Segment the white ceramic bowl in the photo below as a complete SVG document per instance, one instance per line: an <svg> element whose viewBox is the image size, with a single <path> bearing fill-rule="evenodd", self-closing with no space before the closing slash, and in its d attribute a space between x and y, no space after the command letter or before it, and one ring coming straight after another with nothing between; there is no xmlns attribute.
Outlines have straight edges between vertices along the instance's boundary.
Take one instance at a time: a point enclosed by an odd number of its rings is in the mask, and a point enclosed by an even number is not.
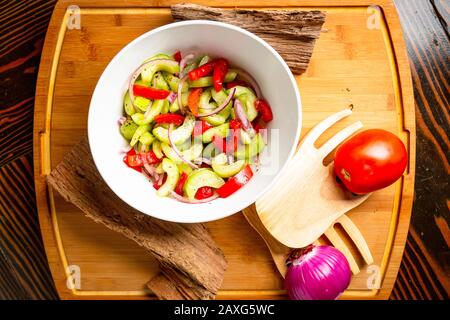
<svg viewBox="0 0 450 320"><path fill-rule="evenodd" d="M293 154L300 135L301 123L301 102L295 79L285 62L273 48L257 36L245 30L229 24L201 20L172 23L158 28L144 34L125 46L112 60L102 74L97 84L91 100L88 119L88 130L89 142L93 158L101 175L110 188L124 201L139 211L160 219L176 222L194 223L215 220L229 216L254 203L264 192L268 190ZM273 109L274 119L270 124L269 129L279 129L279 140L276 133L269 134L268 149L276 150L271 155L263 154L262 161L272 160L275 165L271 167L263 166L250 182L230 197L202 204L185 204L169 198L158 197L151 183L141 174L127 167L122 161L124 154L120 153L127 144L119 132L118 119L123 113L123 97L132 72L146 59L158 53L172 53L178 50L185 52L207 53L214 56L225 57L232 64L246 69L258 82L264 96Z"/></svg>

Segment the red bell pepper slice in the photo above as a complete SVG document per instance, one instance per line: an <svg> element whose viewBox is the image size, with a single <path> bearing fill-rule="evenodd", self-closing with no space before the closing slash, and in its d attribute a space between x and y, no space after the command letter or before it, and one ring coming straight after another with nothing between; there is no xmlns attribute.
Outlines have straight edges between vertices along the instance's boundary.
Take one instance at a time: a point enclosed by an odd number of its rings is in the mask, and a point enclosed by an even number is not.
<svg viewBox="0 0 450 320"><path fill-rule="evenodd" d="M190 71L188 74L190 81L193 81L198 79L209 75L213 72L215 63L216 63L216 60L213 60L195 69Z"/></svg>
<svg viewBox="0 0 450 320"><path fill-rule="evenodd" d="M202 186L204 187L199 188L196 193L195 196L196 199L200 200L208 198L212 196L213 195L213 191L211 187L207 186Z"/></svg>
<svg viewBox="0 0 450 320"><path fill-rule="evenodd" d="M124 155L123 161L127 166L139 172L142 172L142 168L139 166L134 167L129 164L128 161L128 157L136 155L136 153L134 149L130 149L125 156Z"/></svg>
<svg viewBox="0 0 450 320"><path fill-rule="evenodd" d="M199 120L197 120L194 127L193 134L194 137L201 135L207 130L213 126L206 121L204 120L197 121Z"/></svg>
<svg viewBox="0 0 450 320"><path fill-rule="evenodd" d="M188 106L191 111L194 115L197 115L198 113L199 103L200 97L203 91L203 89L201 88L195 88L191 90L188 97Z"/></svg>
<svg viewBox="0 0 450 320"><path fill-rule="evenodd" d="M176 51L178 52L174 53L173 58L176 60L174 61L180 62L182 59L181 53L180 51Z"/></svg>
<svg viewBox="0 0 450 320"><path fill-rule="evenodd" d="M133 92L135 96L140 96L149 99L165 99L170 93L169 91L161 89L155 89L155 88L138 85L133 85Z"/></svg>
<svg viewBox="0 0 450 320"><path fill-rule="evenodd" d="M144 165L145 164L151 164L155 163L160 162L160 161L153 152L154 151L149 151L145 153L135 154L129 154L130 152L127 154L126 159L124 157L124 161L128 166L133 167L140 167Z"/></svg>
<svg viewBox="0 0 450 320"><path fill-rule="evenodd" d="M213 77L213 82L215 91L218 92L222 90L223 82L225 76L228 71L228 62L224 59L217 59L215 65L214 64Z"/></svg>
<svg viewBox="0 0 450 320"><path fill-rule="evenodd" d="M225 198L226 198L238 190L244 185L252 178L253 174L251 167L247 164L239 173L229 179L226 183L216 190L220 197Z"/></svg>
<svg viewBox="0 0 450 320"><path fill-rule="evenodd" d="M183 195L183 190L184 184L185 184L188 177L188 175L184 172L182 172L179 179L175 189L175 192L180 195Z"/></svg>
<svg viewBox="0 0 450 320"><path fill-rule="evenodd" d="M156 123L160 124L164 123L169 124L181 125L184 121L185 117L181 115L177 114L163 114L159 115L156 115L154 119Z"/></svg>
<svg viewBox="0 0 450 320"><path fill-rule="evenodd" d="M233 81L232 81L226 84L227 89L230 89L236 86L240 86L249 87L251 86L246 82L242 80L235 80Z"/></svg>
<svg viewBox="0 0 450 320"><path fill-rule="evenodd" d="M255 108L260 112L262 120L264 120L266 123L272 121L273 119L273 114L270 106L266 100L262 99L257 99L255 102Z"/></svg>

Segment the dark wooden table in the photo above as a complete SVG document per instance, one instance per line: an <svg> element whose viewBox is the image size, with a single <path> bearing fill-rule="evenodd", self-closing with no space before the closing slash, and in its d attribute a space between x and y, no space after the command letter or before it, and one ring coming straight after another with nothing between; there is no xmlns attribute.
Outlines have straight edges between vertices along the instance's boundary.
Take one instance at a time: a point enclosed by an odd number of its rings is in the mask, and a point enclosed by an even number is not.
<svg viewBox="0 0 450 320"><path fill-rule="evenodd" d="M450 233L449 229L450 217L449 183L450 163L450 94L450 51L448 22L450 18L450 0L396 0L409 55L414 86L417 130L417 160L415 194L411 224L401 267L390 299L449 299L450 285ZM58 299L48 266L41 238L36 209L33 178L32 135L35 83L45 34L56 0L0 0L0 158L0 299Z"/></svg>

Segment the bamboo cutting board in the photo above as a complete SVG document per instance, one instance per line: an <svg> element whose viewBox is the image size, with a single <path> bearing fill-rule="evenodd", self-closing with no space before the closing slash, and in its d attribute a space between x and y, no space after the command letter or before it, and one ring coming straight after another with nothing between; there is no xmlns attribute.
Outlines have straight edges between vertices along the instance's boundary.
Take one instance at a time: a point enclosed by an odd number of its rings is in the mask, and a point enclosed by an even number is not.
<svg viewBox="0 0 450 320"><path fill-rule="evenodd" d="M151 292L145 291L145 284L157 271L158 266L149 253L131 241L84 217L81 211L47 188L44 178L62 159L86 132L87 114L91 95L104 68L115 54L130 41L147 31L172 21L169 8L158 8L161 2L152 0L63 1L57 4L48 30L40 67L35 106L34 155L36 191L40 222L46 251L54 280L60 296L65 299L138 298L152 298ZM373 194L368 201L347 214L360 229L367 241L374 258L374 265L363 267L342 298L363 298L386 299L392 289L401 259L408 229L413 194L415 159L415 129L413 95L409 67L400 26L394 5L389 0L377 0L378 7L369 6L372 1L340 0L305 0L297 8L326 10L327 16L323 32L316 44L308 70L297 78L303 105L303 119L302 136L313 126L328 115L349 106L353 106L353 116L337 124L320 139L324 141L356 119L361 120L366 128L384 128L399 135L407 146L410 158L408 169L403 179L392 186ZM214 239L226 254L229 265L218 299L234 298L251 299L286 298L282 280L263 241L249 225L240 212L225 219L206 224ZM288 9L298 5L298 1L267 1L245 0L239 2L239 6L253 8L271 8L284 6ZM72 3L80 7L80 29L67 29L68 8ZM68 287L66 281L70 271L80 275L79 288ZM234 7L237 2L212 0L198 3L211 6ZM163 4L167 7L177 1L169 1ZM377 290L377 278L381 286Z"/></svg>

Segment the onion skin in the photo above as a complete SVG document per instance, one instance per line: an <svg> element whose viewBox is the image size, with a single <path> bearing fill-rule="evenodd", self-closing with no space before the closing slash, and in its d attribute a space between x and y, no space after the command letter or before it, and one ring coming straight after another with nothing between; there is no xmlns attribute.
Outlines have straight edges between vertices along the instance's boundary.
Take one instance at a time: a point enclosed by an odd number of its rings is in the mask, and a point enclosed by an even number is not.
<svg viewBox="0 0 450 320"><path fill-rule="evenodd" d="M285 278L285 286L290 299L295 300L333 300L338 298L345 290L349 285L352 274L347 260L343 254L335 248L330 246L316 246L313 245L295 252L291 259ZM297 257L295 253L300 253Z"/></svg>

